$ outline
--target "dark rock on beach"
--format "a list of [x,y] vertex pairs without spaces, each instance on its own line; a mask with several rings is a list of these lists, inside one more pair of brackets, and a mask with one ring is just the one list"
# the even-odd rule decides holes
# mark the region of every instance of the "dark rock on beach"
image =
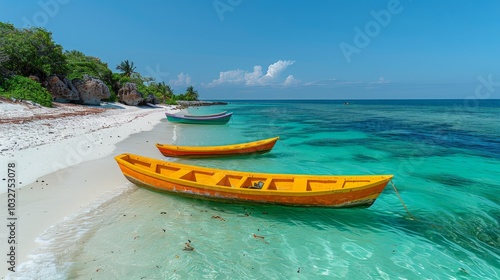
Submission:
[[100,105],[101,99],[106,99],[110,97],[110,91],[106,84],[100,80],[84,74],[83,79],[74,79],[71,81],[65,77],[61,77],[54,75],[47,77],[45,82],[47,91],[51,93],[54,101],[66,103],[71,102],[79,103],[89,105]]
[[159,104],[160,102],[160,101],[157,97],[152,94],[149,94],[146,98],[145,102],[151,104]]
[[123,87],[119,89],[118,94],[119,101],[124,104],[132,106],[136,106],[142,103],[144,100],[142,93],[138,91],[137,86],[135,83],[126,83]]
[[70,102],[77,101],[80,99],[78,90],[75,87],[67,78],[61,78],[55,75],[47,77],[47,85],[46,89],[50,92],[52,96],[54,101],[59,102]]
[[84,75],[82,80],[78,79],[74,79],[72,82],[80,94],[80,101],[82,104],[93,105],[100,105],[101,99],[106,99],[110,97],[110,91],[106,84],[102,81],[98,79],[93,78],[87,75]]

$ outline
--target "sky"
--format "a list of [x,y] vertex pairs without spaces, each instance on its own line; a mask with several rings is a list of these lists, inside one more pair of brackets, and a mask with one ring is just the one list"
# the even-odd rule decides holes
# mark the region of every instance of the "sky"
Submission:
[[11,23],[20,28],[33,26],[42,27],[52,32],[54,41],[66,50],[78,50],[90,56],[98,57],[115,72],[116,65],[125,60],[132,61],[142,75],[170,84],[176,93],[183,93],[190,84],[199,92],[200,99],[209,100],[240,99],[474,99],[500,99],[500,1],[492,0],[477,1],[451,0],[436,1],[388,0],[373,1],[327,0],[310,1],[300,0],[275,1],[257,0],[146,0],[139,1],[95,0],[0,0],[0,21]]

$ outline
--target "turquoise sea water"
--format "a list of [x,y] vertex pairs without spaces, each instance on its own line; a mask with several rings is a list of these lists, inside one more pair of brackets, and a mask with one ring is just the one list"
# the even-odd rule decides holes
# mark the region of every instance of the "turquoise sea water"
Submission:
[[[49,231],[43,238],[47,244],[39,253],[34,264],[24,267],[25,275],[43,275],[45,279],[334,279],[500,279],[500,100],[398,100],[374,101],[362,100],[343,105],[343,101],[232,101],[228,105],[189,109],[190,113],[213,113],[225,110],[234,112],[233,119],[225,126],[210,126],[174,124],[163,121],[152,131],[146,132],[151,138],[150,143],[137,144],[137,150],[123,150],[123,146],[118,147],[114,154],[125,152],[138,153],[164,159],[150,144],[156,141],[184,145],[215,145],[249,141],[276,136],[281,137],[271,153],[257,156],[217,159],[181,159],[180,162],[220,168],[279,173],[330,174],[394,174],[394,183],[414,219],[406,212],[390,184],[370,208],[356,209],[323,209],[227,204],[186,198],[152,192],[125,182],[119,195]],[[182,250],[189,239],[194,251]],[[164,131],[173,131],[174,138],[166,138]],[[125,141],[135,141],[133,136]]]

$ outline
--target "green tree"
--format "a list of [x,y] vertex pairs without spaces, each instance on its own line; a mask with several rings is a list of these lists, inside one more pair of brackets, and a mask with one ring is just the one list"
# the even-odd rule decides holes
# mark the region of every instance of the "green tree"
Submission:
[[116,83],[121,76],[117,74],[119,78],[115,78],[112,72],[108,67],[108,64],[101,61],[98,57],[88,56],[81,52],[76,50],[67,51],[63,54],[66,56],[68,71],[67,77],[69,80],[78,79],[82,79],[84,75],[88,75],[94,78],[100,79],[107,85],[110,90],[111,96],[105,100],[113,102],[117,100],[116,94],[119,89],[116,85]]
[[199,96],[197,91],[195,90],[194,90],[193,86],[189,86],[186,90],[185,94],[184,95],[185,100],[190,101],[197,101]]
[[35,75],[43,79],[47,76],[53,74],[64,75],[68,72],[66,58],[63,53],[63,48],[53,41],[51,33],[42,28],[17,29],[13,25],[0,22],[0,37],[2,41],[0,45],[1,63],[0,67],[3,75],[20,75],[24,76]]
[[136,67],[135,67],[133,62],[129,62],[128,60],[124,60],[126,61],[122,61],[119,65],[116,66],[117,71],[118,69],[124,73],[121,73],[127,77],[131,77],[132,74],[136,72],[135,71]]
[[71,80],[77,78],[81,79],[83,76],[85,74],[101,80],[105,82],[108,86],[112,86],[113,81],[112,72],[108,67],[108,64],[103,62],[97,57],[87,56],[81,52],[76,50],[67,51],[63,54],[66,56],[68,71],[67,77]]
[[165,82],[161,82],[154,85],[156,86],[157,92],[161,95],[162,99],[162,103],[166,104],[167,102],[168,99],[170,104],[174,96],[173,91],[169,85],[168,86]]
[[6,77],[7,77],[9,71],[6,69],[5,64],[9,59],[9,57],[5,52],[4,47],[5,43],[5,39],[2,37],[0,37],[0,80]]

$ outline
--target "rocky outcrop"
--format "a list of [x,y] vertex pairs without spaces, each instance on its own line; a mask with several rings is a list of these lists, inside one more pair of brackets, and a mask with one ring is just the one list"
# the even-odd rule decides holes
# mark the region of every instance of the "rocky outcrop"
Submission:
[[61,77],[54,75],[48,77],[44,82],[46,83],[46,88],[51,94],[53,98],[53,101],[60,102],[75,102],[88,105],[100,105],[101,99],[106,99],[110,97],[110,91],[106,84],[100,80],[91,77],[87,75],[83,75],[83,79],[75,79],[71,81],[65,77]]
[[38,83],[40,83],[40,78],[38,76],[34,75],[30,75],[29,77],[28,75],[28,78]]
[[62,79],[57,76],[53,75],[48,77],[46,81],[47,83],[46,89],[50,92],[53,98],[53,101],[60,102],[67,102],[78,101],[80,98],[78,90],[75,87],[67,78],[62,78]]
[[118,93],[118,97],[119,101],[127,105],[136,106],[142,103],[144,100],[142,93],[137,90],[137,85],[134,83],[126,83],[123,87],[119,89]]
[[110,91],[105,83],[98,79],[93,78],[87,75],[83,75],[83,79],[74,79],[72,82],[75,87],[79,93],[79,99],[80,103],[91,105],[100,105],[101,99],[106,99],[110,97]]
[[149,94],[146,98],[145,103],[155,104],[159,104],[160,102],[160,101],[155,95],[151,94]]

